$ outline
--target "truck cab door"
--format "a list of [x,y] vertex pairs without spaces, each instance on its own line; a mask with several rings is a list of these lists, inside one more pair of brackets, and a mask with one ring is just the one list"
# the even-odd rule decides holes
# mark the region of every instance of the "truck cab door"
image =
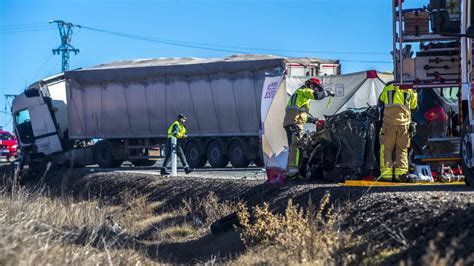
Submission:
[[34,137],[34,142],[37,148],[37,153],[43,153],[47,155],[57,152],[63,151],[61,144],[60,139],[53,120],[51,114],[50,110],[46,104],[39,104],[41,105],[30,106],[28,109],[31,120],[31,125]]
[[57,133],[47,105],[43,103],[38,104],[37,100],[35,104],[31,105],[24,104],[21,109],[14,111],[15,117],[15,129],[19,143],[22,148],[31,149],[28,147],[35,147],[34,153],[42,153],[46,155],[62,151],[62,149],[59,137]]

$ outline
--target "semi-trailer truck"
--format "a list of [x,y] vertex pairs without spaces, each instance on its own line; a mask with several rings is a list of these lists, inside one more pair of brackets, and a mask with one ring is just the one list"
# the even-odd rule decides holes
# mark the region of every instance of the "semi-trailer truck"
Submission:
[[182,113],[189,117],[186,126],[188,132],[184,150],[190,166],[196,168],[202,167],[208,162],[213,167],[224,167],[230,162],[233,167],[246,167],[253,161],[257,166],[263,164],[259,135],[261,130],[260,109],[262,88],[265,77],[285,72],[303,76],[339,74],[340,70],[339,62],[307,58],[289,58],[261,55],[241,55],[218,59],[174,58],[123,61],[70,71],[35,82],[13,100],[12,109],[14,128],[22,154],[22,164],[35,171],[41,169],[48,161],[60,165],[98,165],[102,167],[116,167],[129,160],[136,166],[154,165],[156,156],[151,151],[157,147],[162,147],[167,137],[167,129],[178,114]]

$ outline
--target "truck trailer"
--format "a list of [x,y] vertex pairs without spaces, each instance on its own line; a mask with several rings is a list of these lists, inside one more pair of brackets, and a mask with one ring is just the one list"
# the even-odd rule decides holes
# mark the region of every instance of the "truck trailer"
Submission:
[[23,156],[22,163],[28,165],[31,169],[44,167],[45,163],[50,162],[60,165],[73,165],[81,166],[97,164],[101,167],[118,167],[125,161],[130,161],[136,166],[149,166],[154,164],[159,156],[151,152],[165,143],[169,126],[181,112],[188,117],[186,127],[188,132],[184,150],[190,166],[194,168],[202,167],[208,162],[213,167],[224,167],[230,162],[233,167],[247,167],[252,161],[257,165],[263,165],[261,146],[259,139],[261,131],[260,111],[262,88],[265,77],[292,72],[304,76],[339,74],[340,69],[339,62],[307,58],[287,58],[263,55],[240,55],[217,59],[175,58],[123,61],[70,71],[35,82],[28,89],[13,100],[12,109],[14,128]]

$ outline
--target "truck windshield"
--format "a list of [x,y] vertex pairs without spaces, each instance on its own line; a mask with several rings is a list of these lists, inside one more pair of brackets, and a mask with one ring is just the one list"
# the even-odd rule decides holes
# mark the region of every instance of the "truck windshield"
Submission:
[[26,110],[19,111],[15,116],[15,120],[19,137],[22,143],[26,144],[30,144],[33,143],[34,137],[32,127],[28,110],[24,109]]

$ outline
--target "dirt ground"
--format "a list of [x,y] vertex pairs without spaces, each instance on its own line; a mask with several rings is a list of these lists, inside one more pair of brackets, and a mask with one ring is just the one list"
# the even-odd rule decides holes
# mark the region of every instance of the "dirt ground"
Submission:
[[[101,199],[107,204],[120,204],[119,194],[125,191],[147,195],[148,201],[161,203],[155,211],[161,213],[179,208],[185,199],[205,198],[212,191],[221,201],[246,202],[248,206],[261,205],[265,202],[269,203],[272,210],[279,212],[285,209],[289,199],[301,206],[306,206],[310,203],[317,204],[328,191],[331,196],[331,201],[335,206],[348,209],[349,213],[343,227],[357,236],[362,236],[365,242],[357,247],[366,250],[397,250],[384,262],[397,263],[401,260],[419,263],[422,257],[430,248],[449,258],[450,263],[463,259],[463,263],[474,264],[474,191],[462,185],[419,186],[413,187],[375,187],[371,188],[345,187],[326,182],[283,185],[267,185],[258,170],[245,173],[194,173],[187,176],[164,177],[142,170],[137,171],[115,170],[103,171],[93,168],[53,170],[45,176],[44,181],[51,196],[56,197],[72,196],[78,200]],[[172,243],[149,247],[148,253],[165,257],[167,262],[178,263],[204,262],[214,258],[227,258],[235,256],[245,249],[237,233],[231,232],[214,238],[210,233],[198,239],[181,243]]]

